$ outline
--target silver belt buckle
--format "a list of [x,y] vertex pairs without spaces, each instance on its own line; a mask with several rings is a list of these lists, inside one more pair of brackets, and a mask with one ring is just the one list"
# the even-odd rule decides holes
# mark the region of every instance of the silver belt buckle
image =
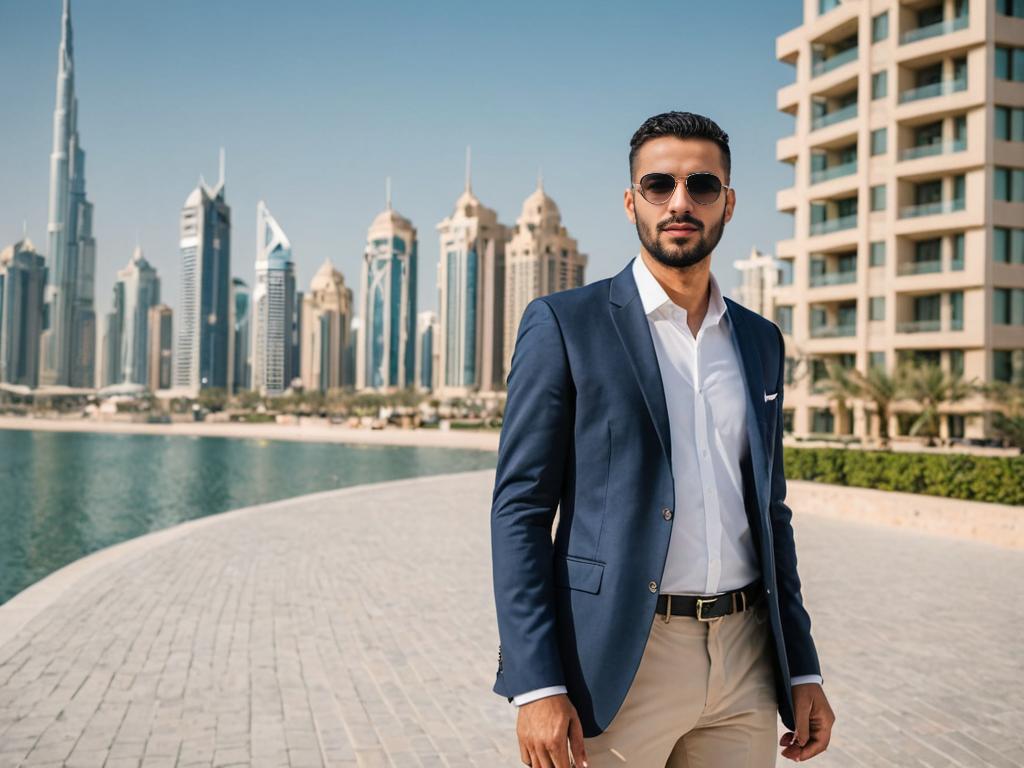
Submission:
[[696,602],[696,617],[698,621],[711,621],[715,618],[721,618],[719,617],[704,617],[702,614],[703,605],[713,605],[718,599],[718,597],[708,598],[709,599],[698,598]]

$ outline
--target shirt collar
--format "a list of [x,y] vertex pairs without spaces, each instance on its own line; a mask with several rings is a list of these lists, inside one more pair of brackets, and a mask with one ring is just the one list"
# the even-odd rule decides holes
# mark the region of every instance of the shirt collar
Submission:
[[[674,303],[669,297],[661,285],[650,271],[639,253],[634,260],[632,267],[634,277],[645,313],[649,318],[657,313],[676,308],[681,310],[685,319],[686,310]],[[726,306],[716,279],[714,275],[710,274],[709,279],[710,296],[706,315],[703,324],[709,326],[717,324],[726,312]]]

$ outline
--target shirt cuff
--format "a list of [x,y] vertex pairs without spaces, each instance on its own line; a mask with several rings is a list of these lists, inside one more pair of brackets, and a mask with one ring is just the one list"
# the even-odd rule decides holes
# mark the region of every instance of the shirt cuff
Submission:
[[542,698],[554,695],[567,693],[567,688],[564,686],[552,686],[538,689],[537,689],[514,696],[513,702],[516,706],[520,706]]
[[823,678],[819,675],[812,674],[810,675],[804,675],[791,677],[791,686],[792,686],[804,683],[816,683],[822,686],[823,682]]

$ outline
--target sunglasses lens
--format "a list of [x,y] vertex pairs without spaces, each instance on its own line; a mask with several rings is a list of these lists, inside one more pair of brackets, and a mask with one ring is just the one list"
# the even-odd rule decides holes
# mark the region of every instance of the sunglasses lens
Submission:
[[640,182],[641,190],[644,197],[650,202],[655,204],[664,202],[670,198],[675,188],[675,180],[670,174],[655,173],[644,175]]
[[686,182],[686,187],[691,197],[699,204],[709,204],[715,202],[718,198],[721,191],[722,185],[719,179],[711,173],[696,173],[687,177]]

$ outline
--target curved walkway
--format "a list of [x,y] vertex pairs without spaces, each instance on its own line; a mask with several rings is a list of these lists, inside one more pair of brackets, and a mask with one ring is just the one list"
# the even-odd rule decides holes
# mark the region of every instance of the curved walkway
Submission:
[[[0,628],[17,619],[20,628],[0,643],[0,766],[519,766],[514,707],[492,692],[497,640],[490,575],[489,508],[494,472],[490,470],[343,489],[218,515],[111,548],[59,572],[0,609]],[[797,513],[796,523],[801,572],[828,691],[839,721],[831,748],[814,762],[821,766],[1014,766],[1024,764],[1024,610],[1018,597],[1024,578],[1024,552]]]

